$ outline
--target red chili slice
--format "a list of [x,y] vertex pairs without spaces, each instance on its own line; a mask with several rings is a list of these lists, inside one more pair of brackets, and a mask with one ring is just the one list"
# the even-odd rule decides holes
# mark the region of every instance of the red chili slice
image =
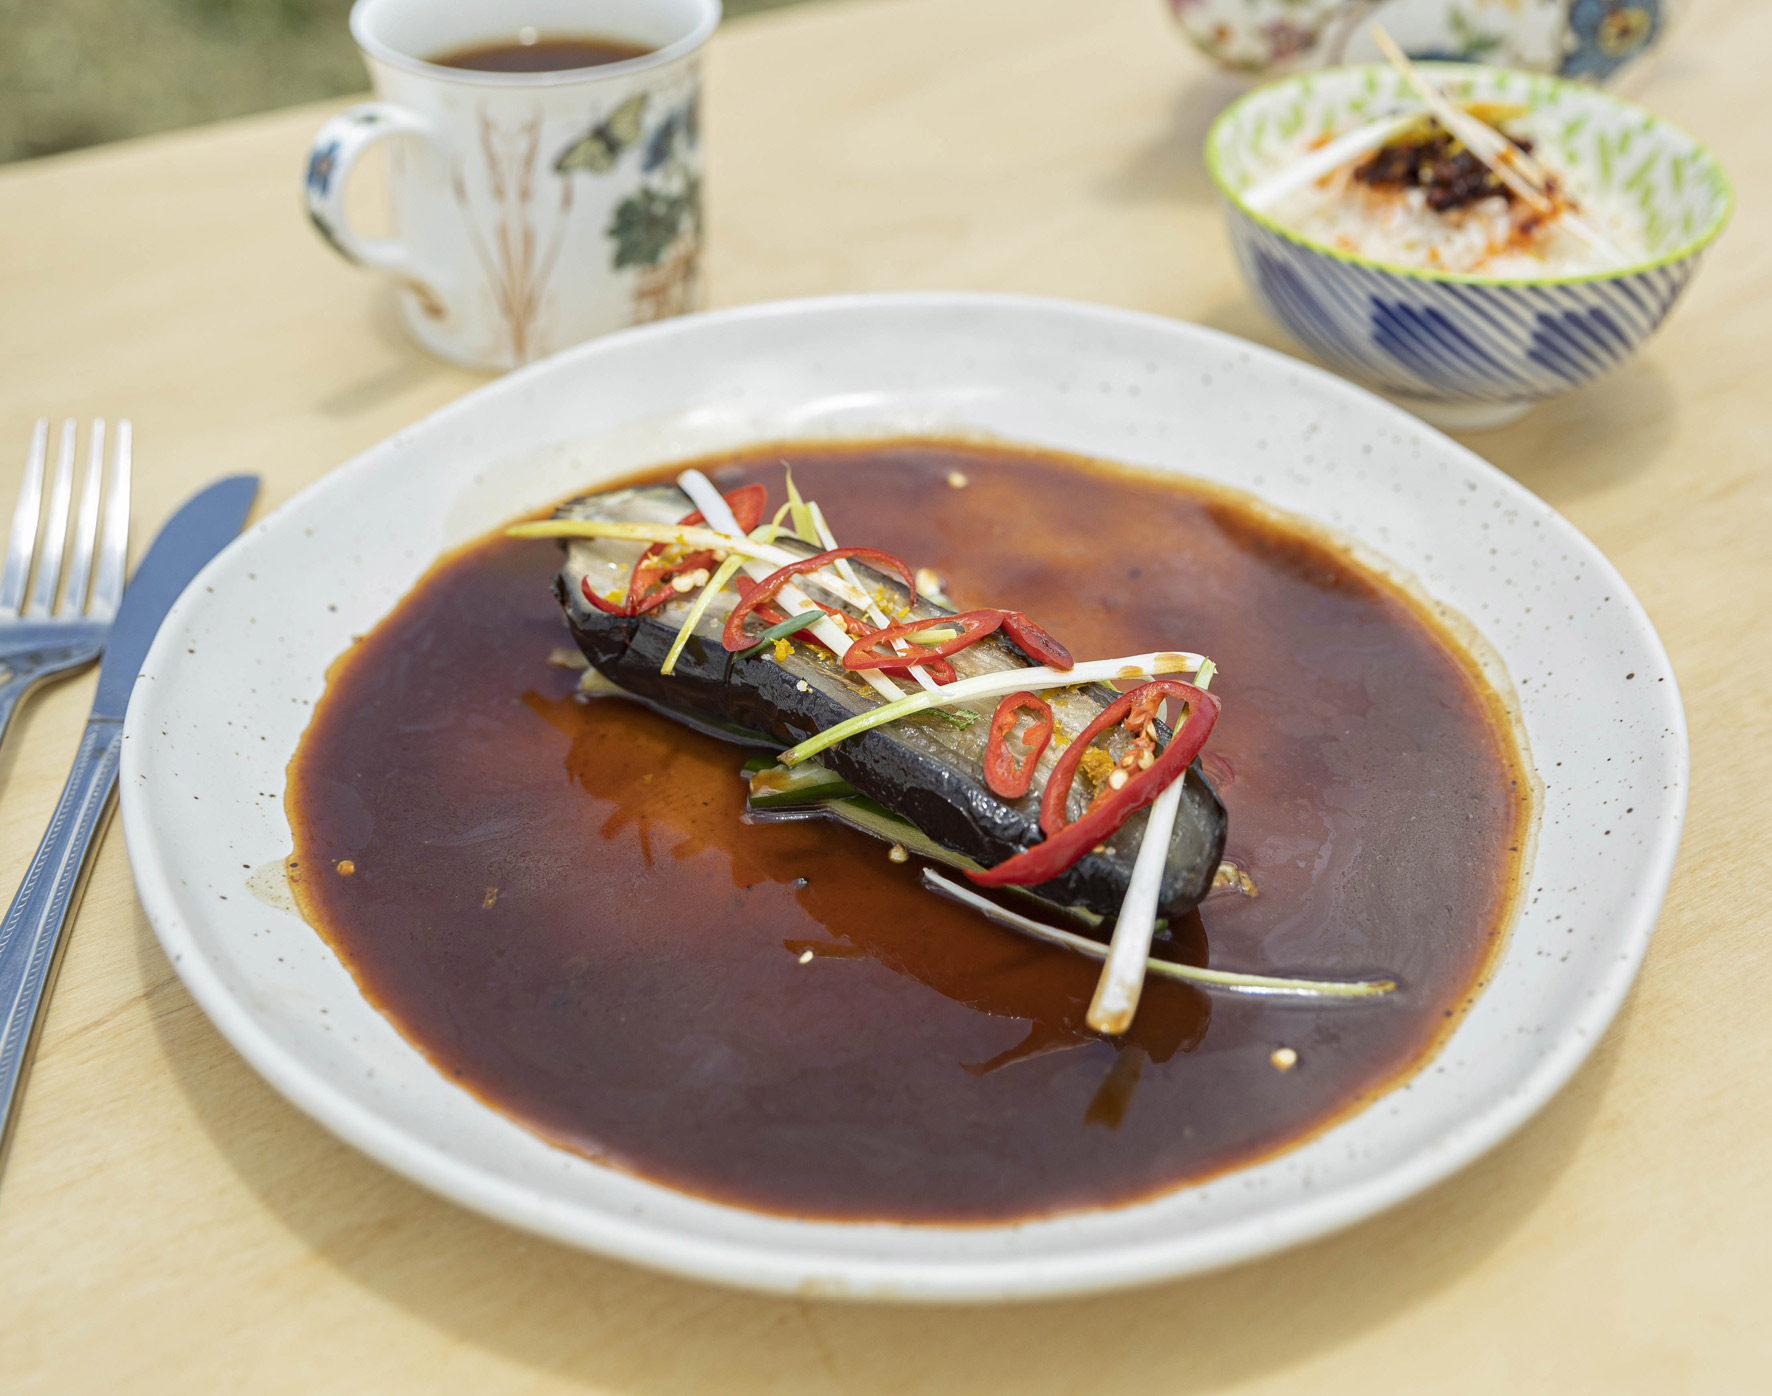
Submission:
[[1151,690],[1149,685],[1142,685],[1139,690],[1144,694],[1129,710],[1122,723],[1124,730],[1135,733],[1140,733],[1156,718],[1166,695],[1159,691]]
[[642,615],[665,604],[677,594],[669,584],[670,579],[683,571],[692,571],[697,567],[708,567],[712,561],[712,552],[698,552],[686,556],[677,564],[665,569],[636,569],[631,575],[626,599],[627,613],[632,616]]
[[1015,645],[1036,662],[1061,671],[1075,667],[1073,657],[1066,647],[1042,627],[1019,612],[1008,611],[1003,613],[1002,630]]
[[[1025,795],[1031,783],[1037,761],[1051,739],[1053,728],[1053,713],[1049,704],[1031,692],[1021,690],[1002,699],[992,717],[983,766],[986,785],[1003,799],[1018,799]],[[1007,746],[1007,737],[1015,725],[1018,712],[1025,709],[1035,716],[1020,740],[1029,750],[1018,767]]]
[[[848,634],[857,639],[873,634],[873,627],[868,623],[834,606],[809,598]],[[945,659],[933,659],[919,666],[938,684],[943,685],[957,681],[958,675]],[[908,668],[885,667],[880,670],[885,675],[906,682],[916,682]],[[763,610],[759,608],[754,614],[763,617]]]
[[[1040,822],[1044,832],[1051,837],[1066,828],[1066,807],[1071,786],[1083,755],[1095,737],[1112,727],[1116,721],[1135,711],[1153,713],[1163,698],[1176,697],[1190,702],[1189,718],[1182,728],[1183,733],[1194,725],[1197,707],[1191,703],[1191,695],[1198,694],[1210,703],[1215,721],[1219,705],[1218,700],[1179,680],[1155,679],[1130,690],[1109,704],[1066,749],[1056,763],[1043,795]],[[1175,746],[1182,733],[1177,731],[1164,755],[1149,769],[1154,770]],[[1199,742],[1202,747],[1206,736],[1203,732]],[[1209,721],[1204,732],[1209,733],[1211,725]],[[1148,769],[1139,778],[1149,775]]]
[[[777,624],[786,618],[785,614],[766,602],[754,603],[753,613],[767,625]],[[747,597],[758,585],[754,580],[741,573],[734,577],[734,587],[741,599]]]
[[[869,623],[851,615],[839,607],[833,606],[809,597],[810,602],[831,618],[844,632],[852,637],[857,637],[871,633],[872,628]],[[762,613],[760,609],[756,612],[760,617]]]
[[914,576],[906,564],[899,559],[878,550],[862,547],[844,547],[825,551],[787,564],[770,573],[744,594],[729,614],[723,631],[722,642],[730,652],[746,648],[753,642],[744,634],[743,621],[758,606],[771,601],[785,584],[795,576],[816,571],[841,558],[862,557],[878,570],[895,572],[902,578],[910,594],[912,605],[916,599]]
[[[1047,839],[991,868],[967,874],[977,885],[1037,885],[1059,876],[1112,834],[1138,809],[1147,804],[1176,779],[1184,777],[1188,764],[1198,755],[1222,710],[1218,698],[1190,684],[1159,678],[1128,692],[1106,707],[1062,754],[1043,793],[1041,823]],[[1149,768],[1132,776],[1112,797],[1070,824],[1063,823],[1064,805],[1080,759],[1094,737],[1113,725],[1153,688],[1188,704],[1187,716],[1165,749]]]
[[[639,558],[630,576],[627,598],[628,614],[638,615],[662,605],[676,594],[668,584],[674,576],[715,565],[712,551],[697,551],[664,568],[651,565],[671,544],[652,544]],[[766,505],[766,488],[759,484],[750,484],[723,496],[741,531],[747,534],[758,525]],[[705,516],[697,509],[676,522],[680,527],[706,524]]]
[[[853,670],[885,668],[949,656],[997,630],[1003,621],[1003,612],[982,609],[956,614],[899,622],[881,629],[870,631],[851,646],[842,658],[843,667]],[[960,626],[960,632],[951,639],[931,645],[913,644],[910,654],[902,655],[890,649],[880,652],[878,647],[927,630],[954,625]]]
[[[755,605],[751,613],[764,622],[766,626],[773,626],[787,619],[786,614],[766,601]],[[810,630],[802,630],[792,634],[790,638],[829,652],[829,647]],[[757,587],[758,583],[740,573],[734,580],[735,587],[742,599]]]
[[625,618],[630,617],[635,613],[624,603],[612,603],[604,599],[592,589],[588,576],[581,579],[581,591],[588,602],[602,613]]
[[[822,610],[847,633],[857,638],[872,634],[872,628],[869,624],[838,608],[819,601],[815,598],[809,598],[814,606]],[[958,676],[952,666],[945,659],[936,658],[919,665],[933,681],[940,685],[945,685],[956,681]],[[908,668],[883,667],[881,673],[905,682],[916,682]],[[764,608],[760,606],[752,613],[767,621]],[[813,641],[826,649],[822,641]]]
[[[767,494],[766,488],[760,484],[749,484],[722,496],[742,531],[748,533],[757,527],[766,506]],[[698,509],[677,521],[679,526],[702,525],[707,521]],[[655,544],[652,549],[660,550],[669,545]]]
[[[936,657],[918,660],[916,666],[926,674],[940,687],[957,681],[958,676],[952,665],[944,658]],[[908,682],[916,682],[909,668],[882,667],[880,672],[888,676]]]

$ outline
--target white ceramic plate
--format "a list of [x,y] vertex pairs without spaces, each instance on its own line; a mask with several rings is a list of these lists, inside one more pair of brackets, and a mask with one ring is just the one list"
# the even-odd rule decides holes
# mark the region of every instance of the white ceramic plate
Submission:
[[[174,608],[149,657],[127,719],[121,802],[132,866],[153,927],[183,980],[231,1043],[296,1105],[385,1164],[461,1203],[546,1236],[684,1274],[769,1290],[870,1298],[984,1300],[1083,1292],[1183,1274],[1273,1250],[1351,1223],[1426,1187],[1502,1139],[1568,1079],[1615,1012],[1641,960],[1675,856],[1688,781],[1685,723],[1668,661],[1646,617],[1606,559],[1551,509],[1491,466],[1399,410],[1321,371],[1218,333],[1154,317],[1032,298],[921,295],[818,300],[753,307],[664,323],[602,339],[495,382],[348,463],[259,524],[213,562]],[[1237,486],[1375,549],[1476,625],[1508,668],[1546,795],[1530,893],[1495,978],[1428,1071],[1312,1142],[1256,1166],[1140,1204],[1017,1225],[954,1228],[800,1222],[705,1202],[550,1147],[446,1081],[360,996],[350,976],[310,927],[249,890],[252,869],[273,869],[292,847],[281,801],[285,771],[334,657],[387,613],[438,555],[502,520],[629,469],[762,440],[958,430],[1189,474]]]

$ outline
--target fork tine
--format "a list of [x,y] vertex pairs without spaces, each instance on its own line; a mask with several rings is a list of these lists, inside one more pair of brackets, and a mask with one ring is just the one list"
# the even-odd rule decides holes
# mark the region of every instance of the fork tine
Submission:
[[16,617],[23,603],[36,541],[40,513],[43,477],[47,451],[48,420],[40,417],[34,427],[24,475],[12,523],[9,546],[0,580],[0,613]]
[[102,484],[106,425],[104,419],[93,419],[90,427],[88,458],[72,542],[73,549],[63,601],[57,612],[58,617],[79,616],[85,605],[98,530],[99,507]]
[[75,419],[64,419],[60,433],[57,465],[51,488],[38,561],[36,581],[27,609],[27,615],[46,616],[50,614],[59,584],[71,498],[77,427]]
[[114,616],[122,595],[126,570],[130,512],[132,468],[132,423],[128,418],[118,421],[116,444],[89,613],[107,619]]

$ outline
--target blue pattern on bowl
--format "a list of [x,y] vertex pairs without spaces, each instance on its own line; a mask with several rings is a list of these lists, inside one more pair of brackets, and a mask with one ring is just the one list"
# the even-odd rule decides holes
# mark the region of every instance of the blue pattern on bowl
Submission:
[[1602,279],[1515,283],[1429,278],[1324,255],[1314,247],[1281,235],[1232,206],[1229,215],[1234,254],[1257,301],[1320,359],[1343,374],[1388,393],[1425,402],[1527,404],[1593,380],[1623,362],[1661,323],[1690,280],[1697,253],[1661,266]]
[[1387,69],[1346,68],[1287,80],[1250,94],[1226,111],[1207,138],[1207,159],[1223,195],[1234,254],[1255,299],[1319,360],[1445,424],[1471,426],[1508,421],[1533,403],[1594,380],[1622,363],[1656,330],[1689,283],[1700,254],[1727,218],[1732,195],[1714,158],[1676,128],[1610,96],[1553,79],[1467,66],[1434,76],[1465,95],[1526,101],[1555,128],[1546,153],[1578,192],[1624,200],[1638,212],[1652,257],[1621,272],[1515,281],[1388,266],[1316,244],[1241,205],[1237,194],[1281,163],[1305,133],[1329,134],[1352,128],[1401,97]]

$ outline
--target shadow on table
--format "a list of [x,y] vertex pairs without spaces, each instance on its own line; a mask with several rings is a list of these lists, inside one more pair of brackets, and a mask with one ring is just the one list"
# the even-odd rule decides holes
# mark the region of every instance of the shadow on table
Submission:
[[1135,151],[1121,167],[1106,176],[1099,187],[1105,196],[1116,201],[1206,203],[1217,198],[1203,155],[1206,133],[1220,112],[1251,87],[1250,82],[1214,71],[1199,72],[1177,95],[1161,131]]
[[1553,505],[1562,508],[1587,496],[1622,484],[1652,466],[1666,450],[1678,427],[1679,403],[1671,379],[1651,353],[1594,384],[1537,406],[1517,423],[1502,429],[1458,438]]
[[458,371],[420,349],[408,335],[401,321],[395,293],[389,286],[375,288],[367,324],[376,339],[388,347],[391,356],[387,366],[364,379],[341,388],[318,400],[315,406],[324,418],[349,419],[380,410],[440,375]]
[[[1650,353],[1591,385],[1539,404],[1513,425],[1493,431],[1454,434],[1457,439],[1559,509],[1592,494],[1621,484],[1649,468],[1662,455],[1677,428],[1679,405],[1669,376]],[[1309,362],[1315,361],[1245,295],[1223,301],[1199,318],[1201,323]]]
[[[1340,1235],[1227,1272],[1108,1297],[1010,1307],[904,1308],[764,1298],[678,1280],[555,1246],[488,1221],[428,1194],[344,1146],[258,1083],[176,984],[182,1004],[168,1004],[154,1018],[167,1059],[205,1127],[246,1183],[317,1258],[456,1341],[557,1380],[642,1396],[735,1390],[891,1392],[985,1391],[1210,1392],[1307,1360],[1436,1297],[1530,1220],[1590,1129],[1630,1018],[1629,1006],[1574,1082],[1528,1126],[1466,1172],[1422,1196]],[[137,950],[150,976],[166,975],[161,952],[138,911]]]

